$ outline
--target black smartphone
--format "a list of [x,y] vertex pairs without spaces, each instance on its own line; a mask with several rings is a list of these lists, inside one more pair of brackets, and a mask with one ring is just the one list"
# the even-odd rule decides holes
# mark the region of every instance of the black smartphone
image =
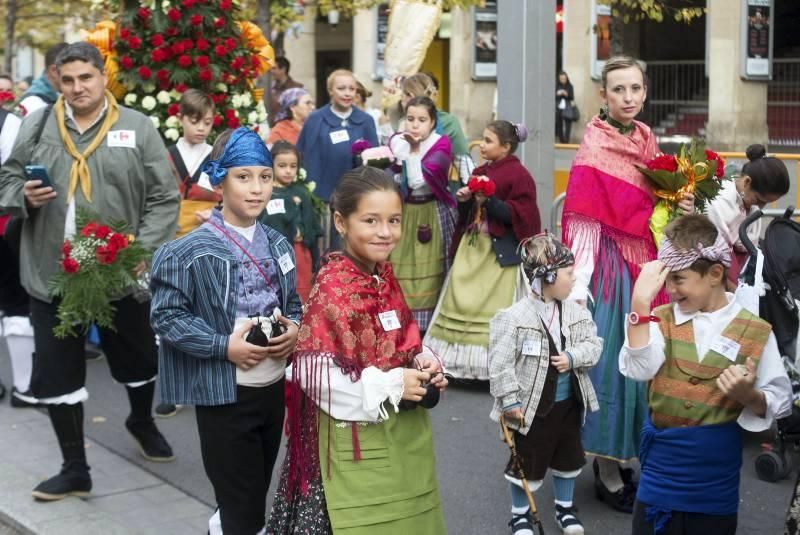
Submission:
[[30,180],[40,180],[42,184],[38,187],[49,187],[54,188],[53,184],[50,178],[46,167],[41,165],[27,165],[25,168],[26,177]]

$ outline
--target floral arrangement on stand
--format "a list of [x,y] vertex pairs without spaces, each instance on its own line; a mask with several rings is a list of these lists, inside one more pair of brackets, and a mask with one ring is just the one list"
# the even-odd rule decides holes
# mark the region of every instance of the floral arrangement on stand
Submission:
[[217,108],[214,123],[216,133],[225,128],[248,127],[257,131],[267,118],[262,89],[254,88],[254,80],[268,70],[274,62],[274,52],[259,28],[250,22],[241,21],[238,3],[232,0],[165,0],[158,2],[141,2],[139,9],[126,9],[117,21],[102,21],[93,31],[85,33],[84,39],[98,46],[105,58],[110,90],[128,106],[147,114],[166,140],[173,142],[179,138],[178,102],[182,93],[190,87],[209,93]]
[[731,179],[725,176],[725,162],[717,153],[707,149],[703,140],[694,138],[689,144],[681,144],[676,154],[658,154],[644,166],[638,166],[639,170],[650,179],[654,189],[654,193],[659,199],[650,220],[650,229],[658,246],[663,238],[663,230],[666,225],[680,215],[678,205],[687,193],[694,196],[695,212],[704,213],[707,203],[716,198],[723,185],[723,181]]
[[[496,189],[496,185],[492,180],[485,176],[471,176],[467,186],[473,196],[478,192],[487,198],[494,196]],[[485,206],[476,207],[474,220],[468,226],[466,231],[470,236],[469,241],[469,245],[474,245],[481,228],[482,223],[485,218]]]
[[80,230],[72,240],[67,239],[62,243],[60,269],[49,283],[50,296],[60,298],[57,316],[60,322],[54,329],[54,334],[60,338],[76,335],[76,327],[86,333],[92,324],[107,328],[113,328],[114,308],[110,300],[123,296],[125,292],[139,285],[139,276],[135,271],[150,258],[149,252],[136,241],[124,222],[111,222],[107,225],[100,223],[97,217],[80,208],[75,219]]

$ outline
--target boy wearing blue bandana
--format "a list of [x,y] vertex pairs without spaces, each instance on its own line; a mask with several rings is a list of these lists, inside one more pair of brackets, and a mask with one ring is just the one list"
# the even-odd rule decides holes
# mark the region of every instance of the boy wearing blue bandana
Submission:
[[[266,497],[279,448],[284,416],[284,375],[286,360],[295,346],[301,312],[296,286],[294,248],[280,233],[256,221],[272,194],[272,156],[257,134],[243,128],[221,134],[203,171],[223,199],[223,209],[214,209],[211,219],[187,235],[162,246],[154,255],[151,284],[153,292],[151,323],[160,340],[161,398],[165,403],[195,405],[203,463],[216,495],[218,510],[210,523],[210,533],[264,533]],[[278,318],[274,331],[270,318]]]
[[[736,533],[742,446],[741,428],[754,432],[768,430],[774,420],[791,410],[791,389],[770,324],[741,307],[726,290],[726,271],[732,261],[730,247],[704,215],[681,216],[664,230],[665,237],[656,261],[645,264],[635,284],[627,328],[627,340],[619,355],[620,372],[631,379],[648,382],[648,414],[643,428],[640,453],[641,475],[634,508],[633,535],[718,535]],[[650,312],[650,304],[665,283],[672,302]]]

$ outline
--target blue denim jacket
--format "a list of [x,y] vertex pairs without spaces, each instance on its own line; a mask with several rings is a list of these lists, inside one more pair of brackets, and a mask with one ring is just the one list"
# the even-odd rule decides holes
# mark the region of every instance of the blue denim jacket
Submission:
[[[235,323],[238,289],[239,263],[226,244],[205,224],[182,238],[166,243],[157,250],[154,256],[151,277],[152,300],[151,309],[151,325],[160,339],[159,356],[159,373],[161,398],[164,403],[195,405],[220,405],[236,402],[236,379],[235,366],[227,359],[228,339]],[[279,273],[279,303],[284,316],[299,323],[301,315],[301,303],[296,291],[296,268],[285,274]],[[279,233],[269,227],[262,225],[267,234],[273,259],[288,253],[295,263],[292,244]]]

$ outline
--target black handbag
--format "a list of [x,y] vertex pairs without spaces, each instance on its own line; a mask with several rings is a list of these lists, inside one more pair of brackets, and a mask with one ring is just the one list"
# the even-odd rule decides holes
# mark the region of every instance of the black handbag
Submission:
[[574,103],[575,102],[570,102],[565,109],[562,110],[562,117],[566,120],[573,122],[578,121],[580,117],[580,112],[578,108]]

